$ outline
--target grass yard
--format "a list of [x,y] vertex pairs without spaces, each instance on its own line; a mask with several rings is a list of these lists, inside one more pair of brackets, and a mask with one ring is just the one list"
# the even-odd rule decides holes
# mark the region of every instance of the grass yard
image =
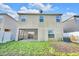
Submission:
[[79,56],[79,44],[71,43],[67,43],[59,41],[56,42],[52,41],[44,42],[43,40],[42,42],[34,41],[26,42],[28,41],[11,41],[13,42],[3,43],[5,44],[0,44],[0,56]]
[[45,55],[50,55],[49,52],[49,46],[48,42],[37,42],[39,41],[33,42],[35,41],[31,42],[33,41],[29,42],[25,42],[17,41],[18,42],[13,41],[12,42],[4,43],[5,44],[0,44],[0,56],[33,56],[31,55],[35,56],[33,55],[37,56],[38,55],[39,56],[44,55],[47,56]]

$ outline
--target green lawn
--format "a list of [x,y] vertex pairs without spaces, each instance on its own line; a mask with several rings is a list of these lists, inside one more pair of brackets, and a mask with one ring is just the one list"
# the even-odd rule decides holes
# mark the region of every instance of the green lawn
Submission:
[[48,42],[37,42],[39,41],[33,42],[35,41],[31,42],[26,42],[16,41],[18,42],[12,41],[14,42],[9,42],[4,44],[0,44],[0,55],[5,55],[3,56],[7,55],[11,56],[9,55],[13,56],[16,55],[19,56],[19,55],[23,56],[21,55],[25,56],[25,55],[29,56],[30,54],[30,56],[35,55],[39,55],[37,56],[44,55],[50,55],[49,52],[49,46]]
[[3,43],[5,44],[0,44],[0,56],[79,56],[79,44],[71,43],[60,42],[58,41],[59,42],[49,41],[46,42],[42,41],[43,42],[33,41],[28,42],[26,41],[27,42],[23,41],[11,41],[13,42]]

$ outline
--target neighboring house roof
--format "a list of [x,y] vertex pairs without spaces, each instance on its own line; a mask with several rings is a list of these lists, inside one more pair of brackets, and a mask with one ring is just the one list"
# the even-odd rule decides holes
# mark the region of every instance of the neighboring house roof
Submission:
[[79,17],[79,15],[74,15],[74,17]]
[[62,22],[63,23],[71,19],[73,16],[69,18]]
[[75,15],[69,18],[63,22],[62,21],[63,27],[64,32],[70,32],[79,31],[78,25],[79,26],[77,23],[79,22],[75,21],[78,16],[78,20],[79,19],[79,15]]
[[10,17],[11,18],[13,19],[12,20],[18,21],[14,19],[14,18],[9,15],[5,13],[0,13],[0,15],[6,15]]
[[72,16],[66,20],[61,23],[63,23],[69,20],[73,17],[79,17],[79,15],[75,15],[73,16]]
[[18,13],[20,16],[20,14],[23,15],[21,14],[26,15],[24,14],[31,15],[63,15],[61,14],[49,14],[37,13]]

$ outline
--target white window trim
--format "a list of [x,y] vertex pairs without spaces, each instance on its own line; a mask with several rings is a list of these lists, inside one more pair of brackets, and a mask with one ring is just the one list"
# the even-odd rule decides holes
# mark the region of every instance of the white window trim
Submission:
[[40,19],[41,16],[43,17],[43,22],[41,22],[39,23],[44,23],[45,19],[45,17],[46,16],[42,15],[39,16],[39,21],[40,21],[41,17]]
[[[27,18],[27,16],[25,15],[21,15],[20,18],[21,23],[22,22],[26,22]],[[22,21],[23,17],[25,20],[26,21]]]
[[[61,16],[56,16],[56,18],[56,22],[61,22],[61,21]],[[60,20],[57,20],[58,19],[60,19]]]

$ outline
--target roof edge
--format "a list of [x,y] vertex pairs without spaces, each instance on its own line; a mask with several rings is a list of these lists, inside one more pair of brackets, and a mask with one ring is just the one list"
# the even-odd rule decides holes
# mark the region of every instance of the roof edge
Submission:
[[26,15],[24,14],[33,15],[63,15],[61,14],[51,14],[39,13],[16,13],[20,15],[21,14]]
[[10,17],[15,21],[18,21],[16,20],[12,17],[9,15],[5,13],[0,13],[0,15],[6,15]]
[[75,16],[72,16],[70,17],[61,23],[63,23],[67,21],[73,17]]
[[79,15],[74,15],[74,17],[79,17]]
[[74,15],[72,16],[66,20],[61,23],[63,23],[69,20],[70,18],[75,17],[79,17],[79,15]]

